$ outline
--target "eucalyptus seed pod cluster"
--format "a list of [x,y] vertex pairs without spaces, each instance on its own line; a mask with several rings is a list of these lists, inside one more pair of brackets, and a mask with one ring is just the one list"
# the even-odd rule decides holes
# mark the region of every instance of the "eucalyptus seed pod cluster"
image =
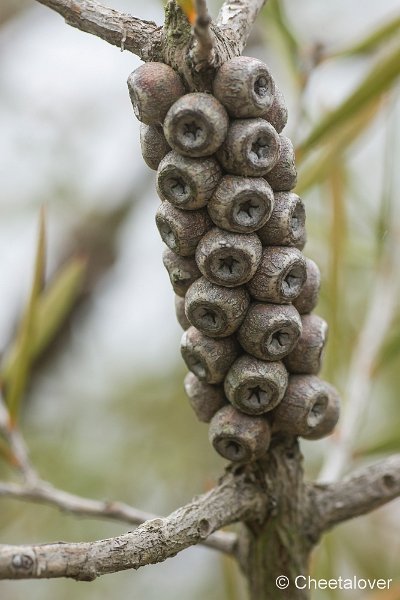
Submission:
[[267,453],[271,436],[288,435],[317,439],[330,433],[338,420],[339,402],[335,389],[317,377],[327,336],[327,323],[312,313],[318,301],[320,277],[317,265],[301,253],[306,242],[305,211],[301,198],[293,192],[297,179],[293,146],[289,138],[282,134],[288,116],[284,99],[267,66],[257,59],[240,56],[225,62],[216,73],[212,93],[186,91],[176,71],[164,64],[148,63],[136,70],[127,81],[135,114],[141,122],[141,144],[144,161],[156,172],[156,188],[161,202],[156,212],[156,225],[166,246],[162,257],[174,291],[177,320],[184,331],[180,351],[189,371],[185,379],[185,389],[197,418],[209,424],[209,439],[217,452],[230,461],[245,462],[257,460]]

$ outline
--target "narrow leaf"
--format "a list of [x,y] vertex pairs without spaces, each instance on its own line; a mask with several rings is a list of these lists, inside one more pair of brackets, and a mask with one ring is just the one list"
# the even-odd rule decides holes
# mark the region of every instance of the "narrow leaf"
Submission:
[[376,29],[354,45],[334,53],[328,55],[328,58],[337,58],[362,54],[370,54],[383,44],[388,42],[396,35],[400,34],[400,14],[394,18]]
[[326,145],[312,162],[305,165],[299,172],[299,179],[296,189],[297,194],[302,194],[313,186],[324,181],[330,174],[337,162],[362,133],[368,128],[376,115],[381,104],[378,98],[372,103],[367,105],[364,109],[354,116],[352,120],[332,131]]
[[334,110],[328,113],[315,127],[297,150],[297,159],[301,160],[318,144],[324,142],[329,135],[337,128],[349,122],[360,110],[369,105],[383,94],[390,87],[400,74],[400,45],[389,54],[380,60],[379,64],[375,64],[371,70],[356,89]]
[[14,422],[17,417],[22,396],[24,392],[29,374],[33,342],[34,323],[37,307],[38,298],[43,286],[45,272],[46,252],[46,238],[45,215],[43,208],[40,213],[38,238],[33,280],[29,300],[23,316],[16,340],[15,365],[12,375],[7,383],[6,396],[6,402],[8,406],[11,418]]
[[[73,258],[58,272],[54,279],[42,293],[38,301],[32,339],[30,361],[34,362],[51,342],[70,312],[82,288],[86,270],[86,261],[82,258]],[[6,356],[1,371],[1,378],[6,384],[15,378],[18,365],[19,348],[18,338]]]

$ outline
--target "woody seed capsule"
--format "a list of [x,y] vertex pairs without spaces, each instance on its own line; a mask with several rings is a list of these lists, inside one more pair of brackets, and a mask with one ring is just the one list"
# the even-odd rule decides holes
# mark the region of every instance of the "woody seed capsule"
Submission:
[[300,314],[308,314],[317,306],[320,287],[320,272],[318,266],[313,260],[306,258],[307,279],[300,294],[293,302],[293,304]]
[[192,93],[181,97],[169,110],[164,122],[164,134],[170,146],[184,156],[197,157],[211,156],[221,145],[226,136],[229,120],[225,109],[216,98],[209,94],[201,93]]
[[270,217],[274,204],[274,194],[268,183],[262,178],[248,178],[229,175],[225,175],[221,180],[208,204],[208,212],[215,225],[226,230],[241,233],[250,233],[256,231],[265,224]]
[[186,315],[190,322],[199,330],[203,333],[211,337],[225,337],[232,334],[240,325],[244,318],[249,305],[249,296],[246,290],[241,287],[232,289],[213,284],[203,276],[191,285],[187,292],[185,299],[185,309]]
[[190,403],[199,421],[209,423],[216,412],[227,403],[222,385],[211,385],[199,380],[193,373],[189,372],[184,379],[184,387]]
[[289,377],[289,382],[285,396],[273,413],[273,430],[312,439],[318,439],[331,433],[337,422],[339,415],[339,399],[336,391],[332,386],[312,375],[293,375]]
[[279,136],[271,124],[263,119],[259,118],[257,119],[242,119],[231,122],[225,141],[217,152],[217,157],[223,167],[228,173],[240,175],[259,177],[265,175],[272,169],[279,159],[281,142]]
[[185,311],[185,299],[175,294],[175,311],[177,320],[182,329],[186,331],[191,325],[186,316]]
[[177,254],[181,256],[191,256],[195,254],[196,248],[198,243],[211,226],[211,221],[206,210],[204,209],[189,212],[180,210],[168,202],[162,202],[158,208],[156,214],[156,224],[162,238],[166,245]]
[[302,333],[297,344],[290,354],[284,359],[284,363],[289,372],[295,374],[318,374],[322,365],[322,357],[327,338],[328,326],[324,319],[314,314],[310,314],[302,316]]
[[157,170],[159,164],[164,157],[169,151],[170,149],[163,133],[162,127],[158,125],[148,125],[141,123],[140,128],[140,140],[142,155],[144,160],[149,167],[154,170]]
[[196,159],[182,156],[175,152],[169,152],[159,164],[157,175],[157,191],[162,201],[166,200],[179,208],[187,210],[199,209],[205,206],[212,195],[221,177],[221,170],[218,163],[214,158]]
[[259,360],[249,355],[245,354],[237,359],[233,364],[228,373],[225,379],[224,385],[225,393],[230,402],[239,410],[248,414],[255,415],[262,414],[271,410],[282,400],[288,383],[288,374],[282,362],[267,362]]
[[266,452],[269,446],[271,437],[269,424],[265,418],[261,417],[246,415],[238,411],[232,405],[226,405],[215,414],[211,421],[209,431],[209,439],[215,450],[223,457],[232,462],[249,462],[254,461],[262,457]]
[[286,136],[280,135],[281,145],[281,150],[279,159],[273,168],[269,171],[265,177],[274,192],[290,191],[297,185],[297,172],[295,164],[295,157],[293,145],[290,139]]
[[295,246],[301,250],[306,243],[305,212],[304,204],[299,196],[290,192],[283,192],[274,194],[274,208],[270,217],[266,224],[258,230],[258,234],[264,246]]
[[173,289],[178,296],[184,297],[187,291],[194,281],[199,278],[201,274],[193,257],[183,257],[178,255],[168,248],[163,251],[163,263],[168,272]]
[[185,92],[183,84],[178,74],[170,67],[163,63],[153,62],[149,62],[142,65],[133,72],[129,77],[127,82],[130,96],[135,114],[139,121],[149,125],[157,124],[161,124],[170,108]]
[[232,287],[242,285],[251,279],[256,271],[261,258],[262,250],[262,245],[256,234],[240,234],[232,233],[213,227],[199,242],[196,252],[196,261],[201,272],[208,280],[217,285]]
[[299,339],[302,328],[300,316],[296,310],[292,305],[281,305],[261,303],[252,303],[249,308],[245,318],[238,332],[238,340],[245,351],[261,360],[274,361],[280,360],[286,356],[292,351]]
[[302,254],[298,249],[289,247],[266,247],[263,251],[261,261],[255,274],[247,286],[251,296],[257,300],[280,304],[290,303],[299,295],[306,280],[306,261]]
[[308,434],[303,436],[305,439],[312,440],[318,440],[331,434],[338,422],[340,415],[340,398],[336,389],[326,382],[323,381],[328,398],[328,401],[324,415]]
[[279,134],[283,130],[287,123],[288,117],[288,112],[286,104],[282,93],[275,83],[275,91],[274,98],[272,104],[266,113],[261,116],[270,123],[275,129]]
[[182,356],[189,370],[195,374],[202,381],[212,384],[222,383],[231,365],[236,358],[239,352],[239,347],[237,341],[233,336],[217,339],[208,337],[203,334],[194,327],[190,327],[183,335],[181,342],[181,350]]
[[231,117],[240,118],[257,117],[262,116],[271,106],[274,98],[275,88],[273,79],[267,66],[257,59],[245,56],[239,56],[225,62],[218,71],[213,83],[213,90],[214,94],[226,108]]

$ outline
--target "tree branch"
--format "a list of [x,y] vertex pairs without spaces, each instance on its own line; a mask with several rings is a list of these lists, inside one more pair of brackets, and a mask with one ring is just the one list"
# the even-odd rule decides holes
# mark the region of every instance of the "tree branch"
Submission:
[[366,514],[400,496],[400,454],[396,454],[376,464],[360,469],[340,482],[327,485],[314,485],[315,495],[313,506],[319,514],[320,520],[318,524],[319,535],[325,531],[342,522]]
[[161,562],[177,553],[206,539],[213,532],[231,523],[242,520],[259,520],[264,518],[266,501],[264,493],[256,482],[256,478],[248,470],[239,475],[228,473],[217,487],[177,510],[167,517],[147,521],[134,531],[113,538],[86,543],[60,543],[18,546],[0,545],[0,579],[16,579],[68,577],[73,579],[90,581],[101,575]]
[[[157,519],[157,516],[140,510],[118,501],[99,501],[78,496],[56,488],[43,481],[38,481],[34,486],[0,482],[0,497],[6,497],[56,507],[65,512],[85,517],[104,519],[136,525],[140,525],[147,520]],[[235,551],[237,539],[236,534],[225,532],[216,532],[202,543],[209,547],[232,555]]]
[[161,29],[153,22],[142,20],[129,15],[104,6],[94,0],[37,0],[42,4],[54,10],[64,17],[66,23],[82,31],[95,35],[111,44],[134,53],[144,60],[150,60],[155,49],[161,40]]
[[268,0],[226,0],[221,8],[220,12],[217,19],[217,25],[222,31],[235,45],[237,50],[237,54],[241,54],[247,42],[253,25],[259,13]]

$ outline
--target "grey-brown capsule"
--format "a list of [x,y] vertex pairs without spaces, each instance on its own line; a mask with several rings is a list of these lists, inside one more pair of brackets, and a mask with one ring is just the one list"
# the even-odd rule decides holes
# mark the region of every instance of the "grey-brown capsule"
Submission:
[[249,305],[249,296],[246,290],[242,287],[238,287],[233,289],[213,284],[203,276],[191,285],[187,292],[185,299],[185,308],[186,316],[192,324],[203,333],[211,337],[225,337],[232,334],[238,329],[244,318]]
[[195,254],[196,248],[198,243],[211,226],[211,221],[206,210],[202,209],[194,211],[184,211],[177,208],[168,202],[162,202],[158,208],[156,214],[156,224],[162,238],[166,245],[176,253],[182,256],[191,256]]
[[214,94],[226,108],[231,117],[239,118],[260,117],[270,108],[274,100],[275,88],[274,82],[268,67],[258,59],[245,56],[239,56],[225,62],[218,71],[213,83],[213,90]]
[[195,374],[200,380],[212,384],[217,384],[222,383],[230,367],[236,358],[239,352],[239,347],[236,339],[232,336],[219,339],[211,338],[206,336],[194,327],[190,327],[183,335],[181,342],[181,350],[182,356],[189,370]]
[[191,406],[200,422],[209,423],[217,411],[228,403],[225,397],[223,387],[215,385],[208,384],[199,380],[193,373],[189,372],[184,379],[184,387]]
[[283,397],[288,383],[288,374],[282,362],[267,362],[257,359],[252,356],[246,354],[241,356],[234,362],[225,379],[224,385],[225,393],[230,402],[239,410],[248,414],[256,415],[265,413],[276,407]]
[[178,74],[170,67],[164,63],[152,62],[147,62],[135,70],[129,77],[127,82],[130,96],[135,114],[139,121],[149,125],[157,124],[161,124],[164,120],[167,113],[170,108],[185,92],[183,84]]
[[170,149],[163,133],[162,127],[159,125],[147,125],[141,122],[140,129],[140,140],[142,155],[144,160],[149,167],[154,170],[157,170],[159,164],[164,157],[170,150]]
[[290,303],[300,294],[301,290],[305,283],[307,275],[306,270],[306,261],[302,254],[297,248],[289,247],[267,247],[263,251],[261,261],[255,274],[247,286],[251,296],[257,300],[280,304]]
[[157,175],[157,191],[161,199],[168,201],[177,207],[186,210],[198,209],[205,206],[212,195],[221,177],[221,170],[217,161],[213,158],[206,158],[200,159],[184,157],[173,151],[167,154],[159,164]]
[[311,439],[318,439],[330,434],[338,421],[339,413],[339,399],[336,391],[332,386],[313,375],[291,375],[289,379],[289,383],[284,397],[273,413],[273,430]]
[[195,280],[199,278],[201,274],[193,257],[183,257],[178,255],[168,248],[165,248],[163,252],[163,263],[168,272],[173,289],[178,296],[184,297],[187,291]]
[[186,316],[185,311],[185,299],[175,294],[175,311],[177,320],[182,329],[186,331],[191,325]]
[[292,351],[299,339],[302,328],[300,316],[295,308],[291,305],[281,305],[261,303],[252,303],[249,308],[245,318],[238,332],[238,340],[245,351],[261,360],[274,361],[280,360],[286,356]]
[[284,135],[280,135],[281,145],[281,149],[279,159],[273,168],[269,171],[265,177],[274,192],[290,191],[297,185],[297,172],[295,164],[295,155],[293,145],[290,139]]
[[251,279],[256,271],[261,258],[262,250],[261,242],[255,233],[247,234],[240,234],[228,232],[218,228],[212,228],[199,242],[196,252],[196,261],[202,274],[213,283],[229,287],[242,285]]
[[302,317],[302,333],[297,344],[290,354],[284,359],[284,363],[289,372],[295,374],[318,374],[321,368],[323,352],[326,343],[328,331],[328,326],[325,320],[318,316],[313,314],[309,314]]
[[226,137],[229,120],[226,110],[215,97],[209,94],[201,93],[190,93],[182,97],[172,105],[167,114],[164,123],[164,134],[170,146],[184,156],[197,157],[211,156],[220,146]]
[[264,417],[250,416],[238,411],[232,405],[226,405],[215,414],[211,421],[209,429],[209,439],[215,450],[223,457],[232,462],[252,462],[264,456],[269,447],[271,436],[269,423]]
[[250,233],[256,231],[266,223],[270,217],[274,204],[274,194],[268,183],[262,178],[252,178],[226,175],[221,180],[208,204],[208,212],[215,225],[226,230],[241,233]]
[[319,421],[313,428],[311,432],[303,436],[305,439],[312,440],[318,440],[331,434],[339,421],[340,413],[340,398],[336,389],[331,385],[326,382],[323,382],[325,387],[325,393],[327,394],[328,400],[323,417]]
[[298,195],[291,192],[274,193],[274,208],[270,217],[266,224],[258,230],[258,234],[264,246],[294,246],[300,249],[304,248],[306,241],[306,233],[305,222],[306,218],[304,205],[301,199]]
[[275,91],[274,98],[272,104],[266,113],[262,115],[263,118],[272,124],[272,125],[279,134],[283,130],[287,123],[288,117],[288,111],[285,100],[282,93],[275,83]]
[[300,314],[308,314],[317,306],[320,287],[320,272],[318,266],[313,260],[306,258],[306,264],[307,276],[306,281],[298,297],[292,302]]
[[228,133],[224,142],[217,153],[217,157],[225,170],[230,174],[259,177],[265,175],[272,169],[279,159],[281,142],[279,136],[271,124],[263,119],[260,118],[256,119],[241,119],[232,121],[228,129]]

